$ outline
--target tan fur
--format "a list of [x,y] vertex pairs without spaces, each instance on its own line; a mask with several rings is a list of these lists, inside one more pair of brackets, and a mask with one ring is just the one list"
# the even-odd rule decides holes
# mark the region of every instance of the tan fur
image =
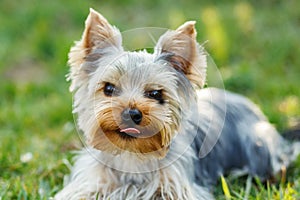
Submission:
[[174,67],[178,70],[183,72],[190,80],[195,86],[203,87],[205,83],[206,71],[206,57],[201,50],[196,40],[197,33],[194,26],[196,21],[188,21],[182,25],[174,31],[170,31],[164,34],[160,39],[156,47],[157,51],[161,54],[166,53],[170,53],[172,54],[170,58],[168,58]]
[[[108,106],[101,106],[97,112],[96,115],[98,123],[98,127],[97,131],[91,134],[89,142],[93,147],[103,151],[108,151],[112,153],[119,153],[123,151],[128,151],[134,153],[155,155],[162,158],[165,155],[169,145],[171,137],[169,135],[174,128],[171,124],[163,124],[166,120],[167,109],[162,116],[162,110],[155,105],[158,103],[153,100],[145,98],[138,101],[129,101],[121,99],[117,97],[111,97],[112,101],[107,101]],[[138,135],[136,139],[123,139],[117,132],[123,127],[127,127],[122,124],[120,116],[122,111],[128,107],[137,108],[142,112],[143,116],[141,123],[137,128],[144,134]],[[103,87],[96,92],[100,97],[96,98],[103,99],[108,99],[103,94]]]
[[[121,39],[119,30],[109,24],[105,18],[100,14],[92,9],[90,9],[90,13],[87,18],[85,22],[85,29],[83,33],[80,41],[75,42],[75,45],[71,49],[69,53],[69,58],[68,62],[71,67],[71,72],[68,78],[73,81],[69,90],[73,91],[86,81],[88,74],[82,72],[82,64],[87,60],[87,56],[96,48],[103,48],[113,47],[114,51],[118,52],[123,50],[121,45],[122,41]],[[89,62],[91,59],[94,60],[100,59],[99,58],[104,55],[99,54],[93,54],[92,57],[89,57]]]

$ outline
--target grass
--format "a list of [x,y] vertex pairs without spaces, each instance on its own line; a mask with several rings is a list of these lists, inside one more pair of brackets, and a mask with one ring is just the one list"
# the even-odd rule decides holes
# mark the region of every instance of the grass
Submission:
[[[226,89],[244,94],[258,104],[277,128],[282,132],[300,122],[300,91],[299,87],[300,65],[300,41],[299,37],[300,27],[300,2],[295,0],[285,1],[204,1],[200,2],[195,0],[173,2],[169,0],[162,1],[158,0],[144,2],[136,0],[112,1],[106,2],[100,1],[64,0],[42,1],[33,0],[29,2],[22,0],[18,1],[2,0],[0,4],[0,138],[0,199],[47,199],[61,188],[64,175],[69,172],[70,152],[80,147],[80,142],[75,130],[71,111],[72,97],[68,90],[69,84],[64,80],[69,68],[66,65],[68,51],[74,40],[79,39],[83,29],[83,23],[88,13],[88,8],[92,7],[99,11],[122,30],[146,26],[175,28],[187,20],[197,20],[198,40],[202,43],[209,41],[204,45],[219,69]],[[250,189],[246,191],[246,180],[226,178],[230,199],[243,199],[249,190],[249,199],[300,199],[300,160],[287,170],[287,181],[275,184],[263,184],[256,180],[250,185]],[[215,191],[216,199],[225,199],[222,186],[218,185]],[[211,73],[208,84],[214,86],[214,77]]]

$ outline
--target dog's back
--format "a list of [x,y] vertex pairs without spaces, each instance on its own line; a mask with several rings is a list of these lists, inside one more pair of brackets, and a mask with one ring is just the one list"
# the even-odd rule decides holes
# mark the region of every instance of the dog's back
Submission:
[[197,128],[197,134],[193,146],[197,154],[199,153],[199,158],[196,162],[196,179],[202,185],[208,186],[216,183],[220,175],[227,174],[231,172],[235,172],[239,174],[249,174],[252,176],[257,176],[263,180],[269,178],[274,174],[280,171],[282,166],[287,166],[298,155],[300,148],[300,143],[295,143],[290,145],[276,130],[267,120],[258,107],[246,98],[233,93],[218,89],[209,88],[198,91],[198,100],[199,118],[198,122],[192,122]]

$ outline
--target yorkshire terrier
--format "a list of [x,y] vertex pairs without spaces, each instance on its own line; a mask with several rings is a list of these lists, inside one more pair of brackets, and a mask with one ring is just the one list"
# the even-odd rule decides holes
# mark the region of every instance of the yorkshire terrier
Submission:
[[245,97],[216,88],[205,88],[207,60],[203,47],[196,42],[195,21],[188,21],[175,30],[169,30],[160,37],[152,54],[145,51],[124,51],[121,34],[117,28],[109,24],[103,16],[91,9],[86,21],[82,37],[71,49],[69,55],[71,90],[74,94],[73,111],[77,116],[78,128],[83,132],[87,147],[78,155],[68,181],[60,192],[53,198],[58,200],[79,199],[136,199],[140,200],[159,199],[190,200],[194,199],[207,200],[214,199],[210,188],[218,182],[220,176],[233,172],[247,174],[252,177],[258,177],[262,180],[267,180],[295,159],[300,149],[300,143],[286,141],[268,121],[259,109]]

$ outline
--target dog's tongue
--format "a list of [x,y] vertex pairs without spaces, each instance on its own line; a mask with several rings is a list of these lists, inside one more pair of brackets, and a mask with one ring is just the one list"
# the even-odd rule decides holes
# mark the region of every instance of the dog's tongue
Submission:
[[121,129],[120,132],[123,132],[133,134],[138,134],[141,132],[137,129],[133,128],[124,128],[126,129]]

